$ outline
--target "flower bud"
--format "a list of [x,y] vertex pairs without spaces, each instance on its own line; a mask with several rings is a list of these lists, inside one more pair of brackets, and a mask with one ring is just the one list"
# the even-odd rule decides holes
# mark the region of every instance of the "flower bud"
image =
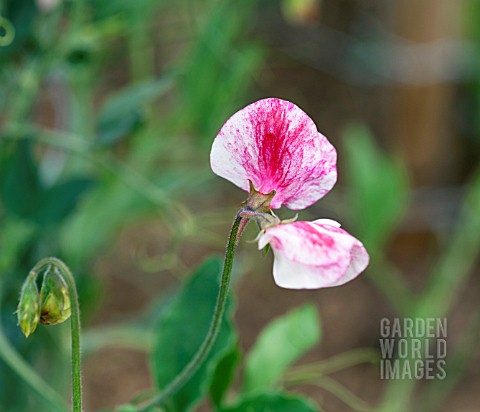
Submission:
[[71,316],[71,304],[68,286],[65,281],[56,268],[52,270],[51,266],[47,270],[44,276],[40,293],[41,303],[40,323],[47,325],[56,325],[64,322]]
[[18,319],[18,323],[24,335],[27,337],[34,332],[40,319],[40,297],[36,282],[37,273],[33,272],[29,274],[22,287],[17,313]]

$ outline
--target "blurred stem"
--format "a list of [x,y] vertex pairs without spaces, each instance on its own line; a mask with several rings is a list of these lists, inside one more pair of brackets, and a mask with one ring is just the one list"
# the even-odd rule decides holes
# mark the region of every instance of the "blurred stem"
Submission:
[[418,409],[424,412],[432,412],[437,411],[445,398],[459,381],[469,366],[471,366],[477,350],[480,337],[480,312],[477,312],[474,317],[470,322],[467,330],[462,337],[453,355],[448,357],[448,363],[446,369],[446,379],[433,381],[422,393]]
[[94,75],[91,68],[87,67],[83,67],[74,72],[71,78],[70,83],[72,92],[71,105],[72,103],[71,114],[71,127],[73,132],[78,136],[86,140],[92,140],[94,137],[93,125],[95,124],[92,109],[93,96],[91,80]]
[[86,7],[85,0],[74,0],[72,6],[71,10],[70,17],[71,30],[79,30],[84,22],[86,21]]
[[193,221],[190,211],[183,205],[172,200],[168,193],[132,168],[118,159],[113,154],[91,150],[95,147],[91,143],[72,133],[44,130],[38,127],[21,123],[10,123],[6,125],[4,133],[0,135],[0,139],[9,139],[13,140],[22,139],[33,139],[38,142],[57,147],[79,155],[90,160],[101,167],[114,173],[119,177],[122,183],[160,208],[169,210],[175,217],[166,221],[167,225],[171,222],[189,222]]
[[[61,37],[51,36],[51,44],[45,45],[43,51],[29,63],[19,76],[19,81],[17,93],[15,93],[15,98],[10,105],[8,119],[13,123],[22,123],[28,118],[31,108],[35,104],[38,91],[42,80],[52,66],[57,62],[63,59],[70,49],[69,39],[71,32],[78,30],[84,20],[85,14],[85,0],[75,0],[72,9],[72,24],[67,33],[62,33]],[[52,23],[56,24],[56,19],[53,19]],[[56,35],[57,31],[55,28],[54,32]]]
[[35,102],[37,93],[42,79],[51,62],[50,55],[48,55],[41,59],[37,59],[32,62],[21,72],[19,76],[18,93],[10,106],[9,120],[14,123],[21,123],[27,118],[32,107]]
[[68,409],[63,398],[43,380],[18,353],[5,336],[1,327],[0,328],[0,358],[38,395],[39,399],[43,400],[54,411],[64,412],[69,410]]
[[416,316],[440,317],[445,315],[457,295],[460,288],[470,272],[480,252],[480,169],[469,186],[460,218],[448,249],[443,255],[436,268],[430,278],[429,285],[415,311]]
[[380,358],[380,354],[378,350],[367,348],[360,348],[339,354],[318,362],[293,367],[288,370],[285,377],[286,382],[291,383],[302,382],[306,380],[317,379],[322,375],[330,374],[349,367],[364,363],[378,363]]
[[[370,261],[369,275],[377,287],[388,300],[398,314],[405,316],[410,312],[414,301],[414,297],[401,274],[395,266],[391,263],[380,252],[372,255]],[[382,247],[371,248],[374,250],[380,251]]]
[[310,382],[311,385],[314,385],[322,388],[334,395],[343,402],[351,408],[356,411],[361,412],[373,412],[378,411],[376,407],[371,406],[357,396],[346,388],[341,384],[333,379],[325,376],[315,382]]
[[149,403],[138,410],[141,412],[147,412],[158,406],[162,405],[167,399],[177,391],[189,380],[202,364],[210,351],[215,341],[221,326],[223,315],[227,301],[231,274],[236,246],[241,235],[240,228],[246,219],[237,214],[232,226],[228,241],[221,281],[213,316],[208,332],[202,344],[195,355],[179,374],[175,377],[167,387]]
[[82,412],[82,395],[81,372],[80,338],[80,332],[81,328],[80,321],[80,312],[78,295],[73,275],[67,266],[60,260],[54,257],[51,257],[40,260],[30,272],[39,272],[51,265],[58,269],[68,286],[72,304],[71,325],[71,338],[72,360],[72,382],[73,404],[73,412]]
[[[414,318],[441,318],[447,314],[461,286],[469,274],[480,251],[480,171],[477,171],[468,190],[461,215],[451,242],[431,276],[428,287],[406,316]],[[405,412],[412,410],[412,397],[417,383],[415,379],[405,380],[391,380],[387,388],[382,408],[382,412]]]
[[121,324],[121,325],[109,325],[91,329],[86,331],[84,330],[82,334],[82,350],[85,356],[86,355],[112,345],[112,344],[126,348],[145,352],[149,352],[151,350],[153,335],[151,332],[137,326],[133,326]]
[[[50,37],[51,42],[49,45],[45,45],[43,51],[31,60],[19,74],[17,88],[14,95],[15,97],[9,105],[9,112],[7,118],[13,123],[21,123],[26,121],[34,104],[36,103],[36,99],[43,77],[47,74],[49,70],[55,63],[63,58],[66,49],[64,39],[68,37],[65,33],[60,40],[55,34]],[[51,23],[56,24],[55,18]],[[52,30],[56,33],[56,28]]]
[[130,66],[131,70],[131,77],[134,83],[135,82],[143,81],[154,77],[154,55],[152,39],[150,31],[151,24],[150,21],[145,22],[141,17],[132,16],[131,29],[129,33],[128,40]]
[[[91,67],[78,67],[70,76],[69,82],[71,91],[70,94],[70,126],[71,130],[75,135],[84,140],[89,142],[93,141],[95,133],[93,124],[95,124],[92,105],[93,99],[92,85],[90,80],[93,76]],[[77,157],[70,160],[69,165],[70,171],[77,173],[85,172],[91,164],[85,163],[85,159]]]

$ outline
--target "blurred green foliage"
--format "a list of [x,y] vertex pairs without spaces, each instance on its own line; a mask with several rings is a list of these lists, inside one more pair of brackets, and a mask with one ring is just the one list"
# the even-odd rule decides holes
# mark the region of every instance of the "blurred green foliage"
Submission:
[[210,386],[210,397],[212,402],[218,409],[224,402],[229,389],[232,386],[236,371],[242,356],[237,344],[219,361],[213,374]]
[[317,344],[320,338],[320,329],[318,316],[315,308],[311,305],[305,305],[272,322],[264,329],[246,358],[245,364],[243,393],[248,394],[275,388],[287,368],[306,352]]
[[352,217],[359,234],[369,253],[371,261],[369,273],[377,285],[397,311],[404,313],[411,306],[412,296],[401,274],[390,264],[385,256],[385,252],[387,243],[406,212],[409,199],[409,190],[407,172],[406,168],[399,159],[395,159],[382,152],[376,143],[373,134],[363,124],[352,124],[343,131],[344,143],[346,158],[346,171],[349,182],[348,187],[348,199],[351,206]]
[[[181,203],[208,187],[208,143],[225,118],[243,101],[255,72],[262,63],[262,47],[247,38],[245,32],[256,6],[253,0],[247,5],[209,0],[194,3],[189,1],[171,2],[148,0],[133,2],[120,0],[110,1],[43,2],[28,0],[8,0],[0,5],[0,15],[15,27],[15,36],[12,44],[0,48],[0,100],[3,127],[0,136],[0,262],[2,325],[7,337],[30,363],[48,354],[49,363],[39,362],[37,370],[61,391],[68,389],[68,353],[64,350],[52,351],[52,342],[61,342],[66,330],[62,327],[35,335],[35,342],[22,339],[12,316],[22,280],[29,269],[41,257],[55,254],[70,264],[77,277],[85,320],[98,303],[99,287],[91,271],[92,262],[108,246],[120,229],[144,216],[159,215],[166,219],[172,238],[185,237],[198,230],[191,229],[192,213]],[[0,361],[0,405],[7,410],[30,410],[33,403],[28,387]],[[159,64],[155,50],[172,46],[176,51]]]
[[[218,289],[210,286],[219,284],[219,275],[222,269],[222,259],[213,258],[204,263],[193,275],[183,287],[169,307],[162,313],[155,330],[155,340],[151,356],[153,373],[157,385],[160,390],[167,386],[182,370],[185,365],[193,358],[207,333],[213,315]],[[225,314],[221,329],[213,347],[208,356],[200,368],[186,384],[176,393],[172,397],[169,403],[173,410],[184,411],[189,411],[207,394],[212,378],[212,373],[220,360],[236,346],[237,337],[232,324],[232,306],[230,302]]]
[[383,248],[387,240],[406,211],[409,191],[407,173],[401,161],[388,158],[376,145],[374,138],[363,124],[353,124],[344,130],[344,142],[348,177],[352,210],[360,238],[369,251],[375,251]]
[[[210,194],[212,174],[208,166],[208,145],[223,122],[244,103],[268,51],[249,32],[261,1],[183,0],[111,0],[58,1],[50,10],[34,0],[5,0],[0,6],[0,13],[16,30],[12,43],[0,49],[0,284],[0,411],[66,410],[58,393],[68,393],[68,353],[63,342],[68,329],[60,327],[47,331],[41,328],[26,342],[16,325],[14,314],[22,281],[37,259],[50,255],[59,256],[71,266],[77,278],[85,320],[94,310],[101,295],[92,269],[94,260],[106,250],[120,230],[144,217],[162,218],[173,246],[179,239],[200,241],[209,234],[209,219],[196,217],[198,195]],[[413,290],[399,269],[388,260],[386,249],[407,210],[410,194],[406,165],[380,149],[373,134],[361,123],[344,129],[348,203],[352,210],[352,221],[372,257],[368,274],[399,316],[445,316],[454,304],[480,250],[480,187],[478,174],[467,187],[461,215],[442,245],[442,255],[430,274],[424,291]],[[308,304],[272,321],[263,331],[245,359],[240,351],[230,309],[216,349],[191,382],[173,399],[167,410],[189,410],[207,397],[218,411],[318,411],[308,400],[284,394],[283,389],[296,382],[314,383],[331,392],[357,411],[369,409],[344,388],[327,379],[329,359],[297,369],[291,365],[320,341],[320,325],[316,311]],[[160,296],[158,306],[134,325],[125,324],[98,331],[85,331],[87,353],[109,344],[108,338],[151,352],[153,374],[160,389],[187,363],[207,330],[220,263],[215,258],[205,262],[172,298]],[[431,383],[419,401],[423,412],[433,411],[461,377],[475,348],[475,333],[467,329],[468,348],[453,355],[460,359],[445,382]],[[379,410],[386,412],[411,411],[416,382],[390,382]],[[478,136],[479,76],[474,75],[468,89],[472,128]],[[475,48],[480,44],[478,20],[480,5],[472,0],[469,33]],[[371,353],[329,360],[335,371],[373,358]],[[117,410],[135,410],[133,403]],[[479,56],[472,55],[474,68]]]
[[[233,304],[230,300],[219,335],[212,350],[206,360],[185,386],[172,396],[165,406],[167,410],[178,411],[190,411],[209,394],[214,408],[219,411],[286,410],[294,406],[300,411],[317,411],[319,410],[302,397],[294,397],[281,392],[281,378],[288,366],[318,343],[320,334],[318,314],[312,304],[302,306],[272,321],[262,332],[254,346],[242,363],[242,355],[238,347],[238,336],[232,321]],[[159,390],[164,389],[191,360],[200,346],[208,330],[215,306],[217,291],[212,285],[218,285],[222,266],[221,258],[210,258],[201,265],[179,290],[169,305],[162,310],[154,329],[154,341],[151,357],[153,373]],[[235,376],[243,363],[245,372],[242,380],[244,391],[236,396],[233,402],[229,393]],[[122,407],[129,411],[127,406]]]
[[[394,266],[387,258],[385,244],[404,215],[408,198],[406,171],[404,166],[396,160],[388,157],[375,145],[373,135],[364,127],[356,125],[345,130],[346,151],[348,159],[349,189],[350,202],[354,207],[354,221],[367,245],[371,258],[368,274],[400,316],[408,318],[441,318],[448,315],[478,258],[480,249],[480,170],[476,170],[466,188],[461,209],[435,264],[430,273],[426,274],[427,284],[422,290],[413,290],[399,269]],[[452,363],[447,365],[447,379],[432,382],[422,392],[420,396],[415,397],[414,392],[420,383],[414,379],[392,380],[385,390],[385,397],[378,410],[384,412],[402,412],[411,410],[418,403],[424,406],[422,411],[434,411],[458,381],[461,374],[465,372],[466,362]],[[471,337],[478,321],[474,319],[463,334]],[[466,356],[461,347],[455,355],[462,359]],[[410,350],[415,344],[414,339],[408,339],[408,343]]]
[[221,412],[261,412],[266,411],[287,412],[291,411],[306,412],[310,412],[319,411],[319,409],[314,406],[309,402],[302,398],[284,394],[282,393],[267,393],[269,394],[264,394],[245,399],[235,406],[221,409]]

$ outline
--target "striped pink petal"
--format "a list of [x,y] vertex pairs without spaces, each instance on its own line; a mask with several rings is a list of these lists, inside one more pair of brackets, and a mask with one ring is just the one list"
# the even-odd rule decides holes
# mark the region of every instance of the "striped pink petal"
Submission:
[[259,249],[263,248],[268,242],[271,246],[275,256],[273,273],[276,284],[281,287],[293,289],[312,289],[342,285],[358,276],[367,266],[369,262],[369,256],[361,242],[340,228],[340,224],[334,221],[324,219],[311,222],[299,221],[285,224],[281,224],[265,229],[265,233],[259,238]]
[[324,196],[334,185],[337,177],[336,164],[336,151],[324,135],[319,133],[312,119],[293,103],[276,98],[268,98],[253,103],[236,113],[224,124],[213,143],[211,154],[211,166],[214,173],[230,181],[244,190],[249,191],[249,179],[258,191],[265,194],[275,189],[276,193],[271,204],[271,208],[279,208],[283,205],[295,210],[306,208]]

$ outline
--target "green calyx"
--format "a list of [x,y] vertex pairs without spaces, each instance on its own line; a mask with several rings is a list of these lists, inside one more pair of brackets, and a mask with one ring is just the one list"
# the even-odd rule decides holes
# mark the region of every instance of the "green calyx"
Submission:
[[269,226],[273,226],[281,222],[271,209],[271,202],[276,193],[274,190],[267,194],[264,194],[256,190],[252,182],[249,179],[250,188],[249,195],[246,201],[242,205],[242,209],[240,209],[239,214],[245,221],[252,219],[256,220],[260,228],[263,229]]
[[245,208],[254,212],[261,213],[267,213],[271,211],[271,202],[276,193],[274,189],[269,194],[264,194],[256,190],[253,183],[249,179],[250,188],[249,195],[245,203]]

